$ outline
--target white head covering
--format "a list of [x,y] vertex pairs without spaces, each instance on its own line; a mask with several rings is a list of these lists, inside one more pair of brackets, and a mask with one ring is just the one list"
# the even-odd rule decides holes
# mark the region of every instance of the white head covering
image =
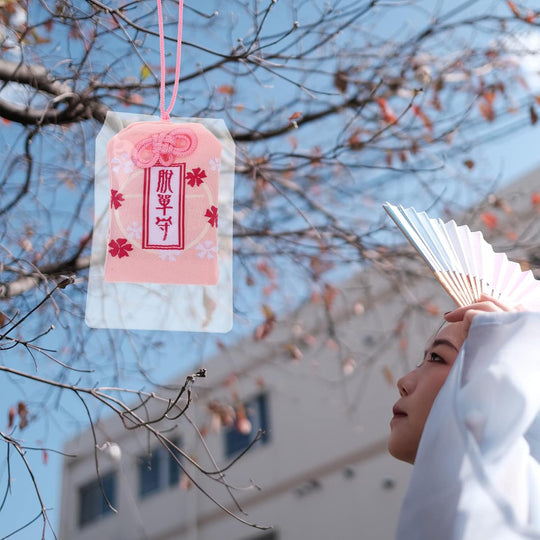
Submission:
[[445,383],[435,401],[423,431],[409,488],[402,507],[397,534],[397,540],[483,540],[540,539],[540,313],[486,313],[475,317],[468,336]]

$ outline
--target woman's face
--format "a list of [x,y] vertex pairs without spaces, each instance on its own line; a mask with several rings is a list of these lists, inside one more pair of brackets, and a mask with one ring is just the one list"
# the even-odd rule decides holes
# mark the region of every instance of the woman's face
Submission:
[[397,386],[401,397],[394,406],[393,411],[394,415],[390,423],[391,429],[388,445],[389,453],[396,458],[414,464],[418,447],[424,426],[436,396],[444,383],[449,372],[467,335],[465,324],[461,322],[445,324],[429,342],[422,362],[413,370],[399,380]]

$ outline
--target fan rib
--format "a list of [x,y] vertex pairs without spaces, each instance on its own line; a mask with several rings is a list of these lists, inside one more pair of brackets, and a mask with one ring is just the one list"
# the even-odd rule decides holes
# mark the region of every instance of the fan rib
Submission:
[[531,271],[522,271],[519,264],[509,260],[505,253],[496,253],[479,231],[471,231],[467,225],[458,226],[453,220],[446,223],[439,219],[430,218],[425,212],[418,212],[414,209],[385,203],[383,207],[410,243],[422,257],[443,287],[459,306],[469,305],[479,300],[483,293],[512,305],[519,305],[540,309],[540,282],[535,279]]

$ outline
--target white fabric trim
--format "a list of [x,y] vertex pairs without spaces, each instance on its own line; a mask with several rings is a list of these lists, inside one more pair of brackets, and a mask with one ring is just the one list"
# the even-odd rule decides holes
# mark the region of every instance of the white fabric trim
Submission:
[[540,539],[540,313],[491,313],[475,316],[468,336],[444,385],[435,400],[422,435],[410,484],[402,507],[397,534],[397,540],[491,540]]

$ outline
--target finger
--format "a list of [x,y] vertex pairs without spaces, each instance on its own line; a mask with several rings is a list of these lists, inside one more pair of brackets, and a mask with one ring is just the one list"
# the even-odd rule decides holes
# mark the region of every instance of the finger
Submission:
[[504,303],[497,299],[486,294],[482,294],[480,297],[480,301],[482,302],[487,301],[493,303],[504,311],[512,311],[516,309],[515,307]]
[[504,311],[501,307],[489,301],[484,302],[480,302],[459,308],[451,312],[447,313],[444,317],[448,322],[455,322],[463,320],[467,313],[471,312],[475,314],[482,312],[499,312]]
[[491,312],[510,311],[510,308],[498,302],[496,303],[490,299],[484,301],[478,302],[467,306],[461,307],[444,315],[445,320],[449,322],[457,322],[463,320],[467,313],[471,312],[472,316],[473,316],[481,312]]
[[[472,323],[473,318],[479,314],[489,312],[487,311],[482,309],[471,309],[466,311],[464,315],[463,320],[465,324],[467,332],[470,327]],[[492,311],[488,311],[490,312],[500,311],[498,310],[494,310]]]
[[471,325],[474,318],[475,317],[480,314],[490,312],[495,312],[499,311],[500,312],[502,310],[485,311],[487,310],[479,309],[470,309],[465,312],[463,319],[463,323],[465,331],[468,334]]

